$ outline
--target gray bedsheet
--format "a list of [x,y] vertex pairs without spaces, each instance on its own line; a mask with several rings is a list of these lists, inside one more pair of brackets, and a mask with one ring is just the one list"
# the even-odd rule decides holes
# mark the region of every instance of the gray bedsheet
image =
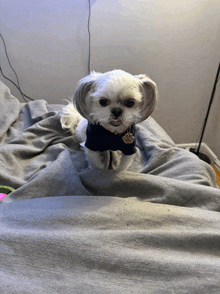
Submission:
[[211,167],[189,152],[178,148],[162,128],[151,118],[137,126],[137,145],[139,151],[129,171],[118,173],[110,171],[96,171],[88,169],[84,153],[72,136],[60,128],[59,115],[62,105],[48,105],[44,99],[23,104],[10,94],[9,89],[0,82],[0,185],[7,185],[17,189],[0,202],[0,293],[163,293],[220,293],[220,215],[220,190],[216,184],[214,171]]

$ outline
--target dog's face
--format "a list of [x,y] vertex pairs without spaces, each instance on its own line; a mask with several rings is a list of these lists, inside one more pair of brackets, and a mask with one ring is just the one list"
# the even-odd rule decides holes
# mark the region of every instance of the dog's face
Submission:
[[121,70],[114,70],[103,74],[94,72],[80,81],[74,96],[74,101],[79,112],[83,116],[93,123],[98,123],[108,130],[114,133],[122,133],[133,124],[145,120],[152,112],[155,106],[157,98],[157,91],[156,84],[145,75],[134,76]]

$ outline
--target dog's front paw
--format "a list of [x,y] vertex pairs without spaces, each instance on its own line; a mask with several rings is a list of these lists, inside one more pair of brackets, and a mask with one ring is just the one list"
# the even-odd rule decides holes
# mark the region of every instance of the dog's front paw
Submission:
[[103,169],[105,168],[105,159],[104,152],[99,152],[93,151],[84,146],[84,148],[89,165],[90,168],[94,168]]
[[102,169],[119,171],[126,170],[127,170],[132,163],[134,155],[125,155],[120,151],[110,151],[110,150],[102,152],[97,151],[92,151],[84,146],[85,152],[89,163],[89,167],[92,168]]

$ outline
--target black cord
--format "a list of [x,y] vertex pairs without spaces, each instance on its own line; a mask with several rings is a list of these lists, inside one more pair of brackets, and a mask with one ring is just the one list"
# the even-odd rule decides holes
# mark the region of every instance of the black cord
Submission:
[[25,102],[27,103],[27,101],[24,97],[23,94],[20,89],[15,82],[14,82],[5,76],[2,70],[1,65],[0,67],[0,71],[3,77],[11,82],[20,92]]
[[90,0],[88,0],[89,8],[88,23],[88,30],[89,42],[89,46],[88,61],[88,74],[90,74],[90,73],[91,69],[90,71],[91,56],[91,40],[90,25],[91,9],[91,5]]
[[211,107],[214,97],[216,89],[217,84],[219,80],[220,68],[220,61],[219,64],[215,80],[213,87],[213,88],[209,104],[205,120],[204,125],[203,127],[201,136],[197,150],[197,154],[199,154],[199,149],[200,151],[201,144],[203,137],[206,126],[208,119],[209,114]]
[[1,33],[0,32],[0,36],[2,40],[4,47],[6,56],[9,64],[16,77],[18,86],[20,89],[20,85],[18,77],[16,72],[12,66],[11,64],[7,50],[7,48],[3,37]]
[[27,99],[26,101],[25,97],[33,101],[35,100],[26,95],[21,91],[21,89],[18,76],[16,72],[12,66],[10,60],[7,50],[6,44],[3,37],[1,33],[0,32],[0,36],[2,40],[4,47],[6,56],[10,67],[14,73],[16,77],[17,81],[17,84],[10,79],[4,75],[1,65],[0,67],[0,71],[3,77],[9,81],[14,85],[15,85],[18,90],[20,91],[21,95],[25,102],[27,102]]
[[[191,148],[190,151],[194,153],[198,156],[206,156],[198,151],[200,151],[200,149],[201,145],[205,130],[209,115],[209,114],[214,97],[216,89],[217,84],[220,78],[220,61],[219,64],[215,80],[212,91],[211,97],[209,103],[208,109],[206,114],[205,121],[203,126],[202,131],[199,142],[197,149]],[[200,158],[202,159],[206,161],[208,161],[204,158]]]

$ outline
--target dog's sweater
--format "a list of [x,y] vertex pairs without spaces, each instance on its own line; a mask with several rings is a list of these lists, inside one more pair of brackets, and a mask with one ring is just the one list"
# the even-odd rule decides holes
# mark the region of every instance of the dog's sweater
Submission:
[[135,153],[136,151],[135,145],[135,141],[134,139],[132,143],[125,143],[122,138],[126,133],[130,133],[134,136],[135,132],[135,128],[136,127],[132,126],[123,133],[119,134],[115,134],[107,130],[101,126],[102,125],[96,124],[88,123],[86,134],[87,137],[85,145],[87,148],[93,151],[99,151],[101,152],[109,150],[114,151],[118,150],[122,151],[124,155],[131,155]]

